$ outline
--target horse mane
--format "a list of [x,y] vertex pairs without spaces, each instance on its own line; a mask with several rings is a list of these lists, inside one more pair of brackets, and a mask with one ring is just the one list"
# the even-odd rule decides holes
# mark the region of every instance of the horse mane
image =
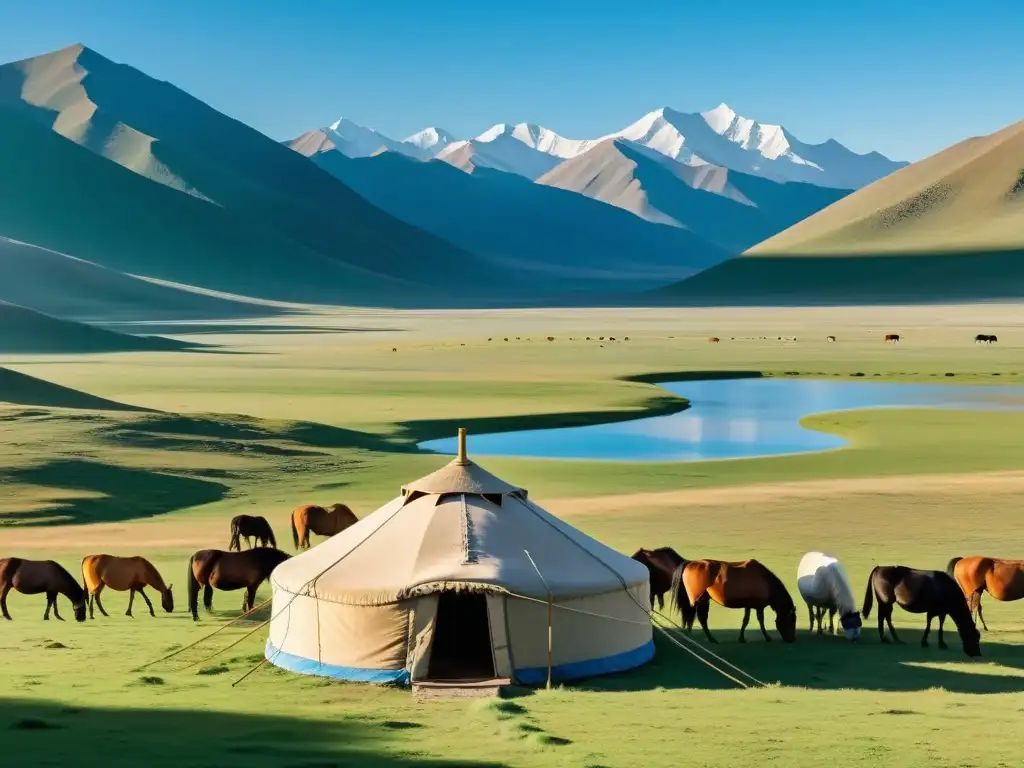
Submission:
[[[790,594],[781,579],[772,571],[757,560],[751,562],[756,562],[764,572],[766,580],[768,581],[773,593],[773,601],[772,606],[774,610],[778,606],[792,609],[795,605]],[[782,598],[778,603],[774,602],[774,598]]]
[[148,559],[140,557],[144,570],[151,581],[150,584],[162,594],[167,590],[167,584],[158,570]]
[[55,561],[50,561],[55,568],[61,580],[64,584],[66,590],[65,594],[76,603],[85,596],[85,588],[61,565]]

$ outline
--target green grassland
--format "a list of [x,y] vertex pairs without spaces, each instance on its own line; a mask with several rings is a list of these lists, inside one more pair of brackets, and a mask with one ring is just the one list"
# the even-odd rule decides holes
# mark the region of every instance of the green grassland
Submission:
[[[152,618],[137,600],[134,619],[123,616],[126,596],[107,593],[108,619],[42,622],[43,599],[11,595],[12,622],[0,624],[0,720],[6,755],[35,765],[536,765],[540,766],[723,765],[1017,765],[1024,694],[1024,605],[987,602],[982,660],[968,661],[952,633],[949,651],[917,646],[923,622],[903,612],[894,617],[907,645],[883,648],[870,620],[860,646],[802,632],[795,645],[764,644],[755,630],[744,647],[735,642],[740,614],[713,606],[710,619],[723,656],[770,686],[743,691],[661,638],[655,662],[635,672],[500,701],[416,703],[407,692],[305,678],[264,666],[232,688],[260,659],[265,634],[252,622],[230,628],[167,662],[139,667],[205,636],[237,614],[241,595],[217,593],[214,614],[194,625],[183,606],[185,563],[194,548],[227,545],[229,516],[243,511],[266,515],[284,539],[288,510],[299,503],[345,501],[364,515],[397,494],[400,484],[438,468],[446,458],[414,452],[415,441],[452,434],[457,425],[477,431],[585,423],[686,407],[650,382],[706,370],[923,382],[1024,383],[1024,341],[1012,308],[970,307],[909,310],[495,313],[489,315],[361,312],[295,320],[292,334],[261,332],[259,325],[181,338],[215,346],[214,351],[8,358],[1,362],[15,371],[145,411],[104,411],[13,402],[0,406],[0,555],[55,558],[72,571],[91,552],[148,555],[176,587],[177,611]],[[690,557],[759,558],[781,575],[794,595],[796,562],[808,548],[827,548],[841,557],[859,594],[872,564],[890,562],[941,569],[951,556],[976,552],[1019,557],[1024,528],[1018,473],[1024,469],[1024,414],[911,409],[846,412],[808,417],[805,425],[846,436],[849,447],[821,454],[687,464],[486,460],[481,462],[590,534],[628,553],[638,546],[671,545]],[[775,494],[780,483],[818,482],[809,492]],[[974,346],[975,332],[999,333],[999,345]],[[312,323],[364,332],[304,331]],[[905,335],[900,347],[881,343],[887,331]],[[753,495],[728,496],[751,485]]]

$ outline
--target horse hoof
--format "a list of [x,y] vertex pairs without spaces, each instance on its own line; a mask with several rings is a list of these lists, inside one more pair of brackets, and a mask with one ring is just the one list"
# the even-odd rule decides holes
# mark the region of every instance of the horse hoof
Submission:
[[939,648],[944,650],[948,649],[948,645],[944,643],[940,643],[939,646]]

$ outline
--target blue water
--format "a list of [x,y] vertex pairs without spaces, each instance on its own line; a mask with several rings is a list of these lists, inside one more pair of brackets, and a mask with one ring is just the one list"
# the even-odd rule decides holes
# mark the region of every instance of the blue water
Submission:
[[[665,389],[689,399],[692,407],[680,413],[614,423],[577,427],[469,435],[468,446],[470,455],[570,459],[595,459],[625,461],[688,461],[755,457],[836,449],[847,443],[843,438],[801,427],[798,420],[807,415],[830,411],[885,407],[928,407],[954,409],[996,409],[1019,410],[1024,408],[1024,386],[956,386],[765,378],[676,382],[662,385]],[[421,442],[420,449],[452,455],[458,448],[455,437]]]

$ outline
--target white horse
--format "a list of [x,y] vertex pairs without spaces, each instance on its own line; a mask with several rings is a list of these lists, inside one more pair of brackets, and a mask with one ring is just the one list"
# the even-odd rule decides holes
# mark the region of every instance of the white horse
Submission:
[[819,635],[823,632],[823,617],[827,608],[830,620],[829,633],[835,635],[834,618],[838,611],[840,618],[840,623],[848,641],[857,642],[861,630],[862,620],[854,599],[850,583],[840,563],[835,557],[825,553],[813,551],[803,555],[798,568],[798,588],[809,609],[811,631],[817,619]]

